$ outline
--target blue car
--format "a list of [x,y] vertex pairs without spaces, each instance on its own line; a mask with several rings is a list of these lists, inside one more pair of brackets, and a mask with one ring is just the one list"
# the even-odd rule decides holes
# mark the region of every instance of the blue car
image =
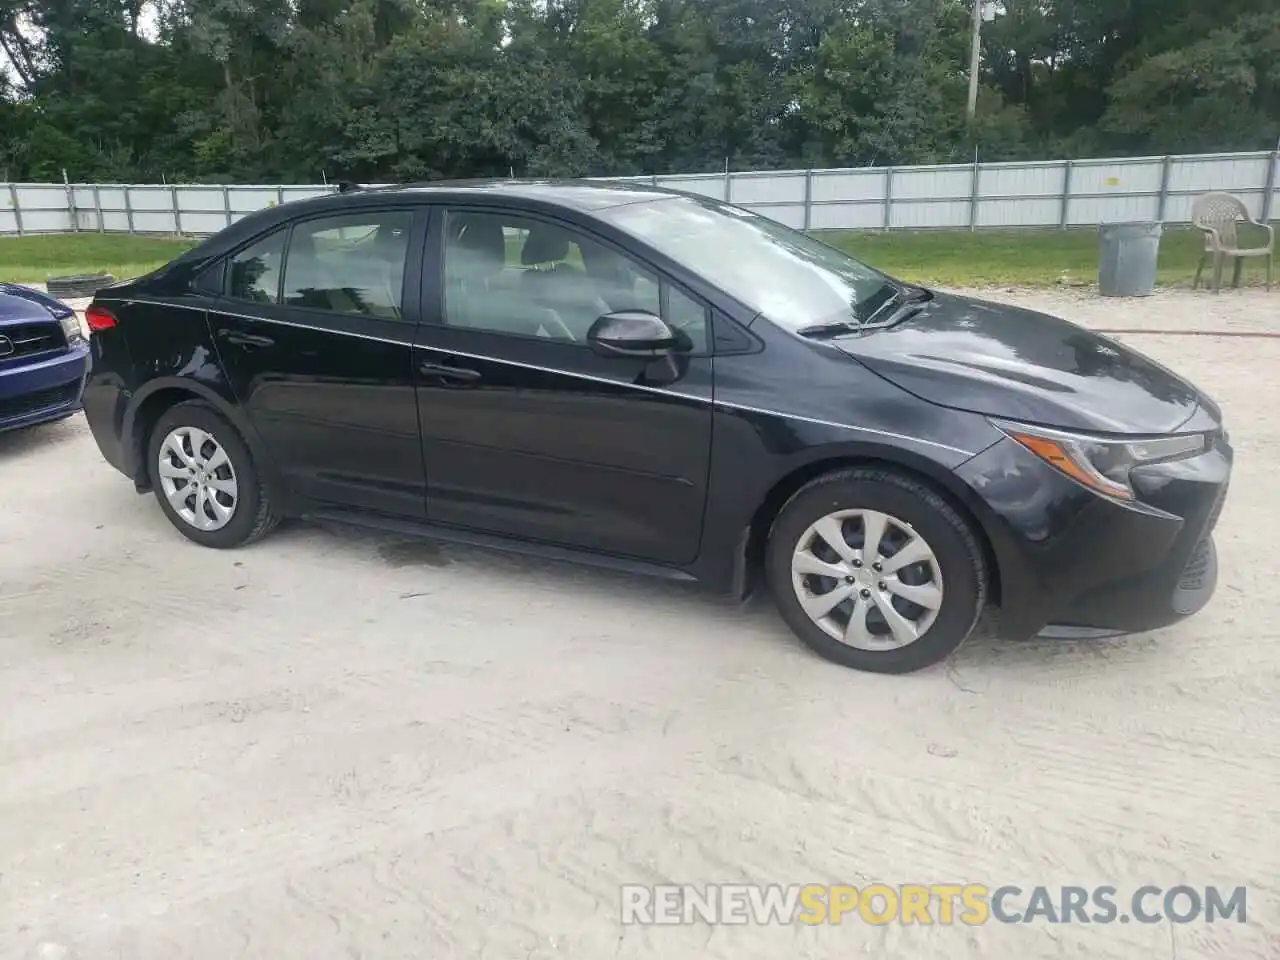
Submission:
[[81,399],[90,364],[90,348],[74,310],[59,300],[30,288],[14,284],[0,283],[0,432],[58,420],[72,415],[81,408]]

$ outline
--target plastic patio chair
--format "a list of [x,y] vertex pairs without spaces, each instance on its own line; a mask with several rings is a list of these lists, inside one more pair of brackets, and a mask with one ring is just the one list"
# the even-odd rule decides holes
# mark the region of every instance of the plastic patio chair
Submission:
[[[1267,290],[1271,289],[1275,236],[1272,226],[1253,220],[1244,202],[1233,194],[1214,192],[1199,197],[1194,203],[1192,211],[1192,223],[1205,234],[1205,248],[1196,271],[1193,289],[1198,287],[1207,260],[1212,256],[1214,263],[1213,292],[1220,292],[1225,260],[1229,257],[1235,259],[1233,286],[1240,287],[1245,258],[1266,256],[1267,260]],[[1266,246],[1244,247],[1240,245],[1239,228],[1243,224],[1266,232],[1267,238]]]

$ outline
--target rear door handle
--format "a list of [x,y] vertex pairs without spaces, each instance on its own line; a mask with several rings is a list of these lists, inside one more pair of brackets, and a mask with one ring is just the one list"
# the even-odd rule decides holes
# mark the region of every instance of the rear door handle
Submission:
[[462,382],[475,382],[481,379],[480,372],[472,369],[456,367],[447,365],[425,362],[419,365],[419,370],[424,376]]
[[275,342],[273,338],[265,336],[234,331],[225,330],[221,331],[225,340],[232,344],[249,347],[269,347],[274,346]]

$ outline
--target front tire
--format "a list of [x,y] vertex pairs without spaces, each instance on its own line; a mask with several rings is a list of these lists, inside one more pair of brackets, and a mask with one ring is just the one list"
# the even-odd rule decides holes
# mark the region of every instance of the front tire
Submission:
[[945,659],[969,636],[986,602],[987,574],[983,551],[971,526],[941,495],[910,475],[883,468],[852,468],[818,477],[799,490],[780,511],[769,536],[766,561],[769,584],[782,617],[803,642],[826,659],[860,670],[894,674],[911,672]]
[[162,414],[156,422],[148,446],[148,467],[152,488],[164,513],[177,529],[194,542],[211,548],[228,549],[251,543],[270,532],[279,523],[249,449],[237,430],[211,406],[198,400],[176,404]]

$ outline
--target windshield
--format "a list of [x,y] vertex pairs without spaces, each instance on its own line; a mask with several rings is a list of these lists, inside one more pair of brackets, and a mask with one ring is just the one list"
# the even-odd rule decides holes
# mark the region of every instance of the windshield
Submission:
[[793,330],[824,324],[865,320],[898,289],[893,281],[842,252],[765,217],[709,199],[690,197],[676,197],[649,202],[627,204],[601,211],[599,215],[697,273],[778,324]]

